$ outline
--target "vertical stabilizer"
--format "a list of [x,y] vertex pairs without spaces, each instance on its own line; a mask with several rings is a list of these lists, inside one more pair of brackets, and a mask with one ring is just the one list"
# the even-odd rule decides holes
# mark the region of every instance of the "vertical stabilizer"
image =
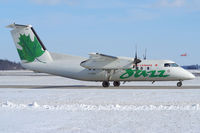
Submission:
[[12,24],[7,26],[8,28],[12,28],[12,29],[11,33],[15,44],[19,55],[22,62],[22,63],[39,62],[44,63],[51,62],[52,60],[52,58],[50,54],[47,50],[37,34],[31,25],[26,25]]

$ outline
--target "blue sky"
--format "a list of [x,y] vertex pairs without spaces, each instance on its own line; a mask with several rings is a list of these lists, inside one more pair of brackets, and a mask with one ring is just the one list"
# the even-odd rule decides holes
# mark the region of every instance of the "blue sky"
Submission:
[[[152,59],[169,59],[175,61],[179,64],[183,65],[196,64],[200,64],[200,4],[200,0],[118,0],[16,0],[0,0],[0,38],[1,42],[0,55],[0,59],[7,59],[15,61],[20,61],[14,44],[9,31],[5,26],[14,22],[22,24],[32,24],[43,42],[49,51],[88,57],[88,53],[97,52],[117,56],[134,56],[135,48],[137,44],[139,57],[142,57],[146,47],[148,49],[147,58]],[[186,53],[189,55],[186,57],[181,57],[180,54]]]

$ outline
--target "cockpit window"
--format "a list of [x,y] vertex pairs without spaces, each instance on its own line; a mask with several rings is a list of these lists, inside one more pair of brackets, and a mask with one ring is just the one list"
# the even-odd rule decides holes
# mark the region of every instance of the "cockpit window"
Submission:
[[177,67],[179,66],[175,63],[166,63],[165,62],[164,67]]
[[175,63],[173,63],[169,66],[175,67],[179,67],[180,66]]
[[165,63],[164,66],[165,67],[170,67],[170,64],[169,63]]

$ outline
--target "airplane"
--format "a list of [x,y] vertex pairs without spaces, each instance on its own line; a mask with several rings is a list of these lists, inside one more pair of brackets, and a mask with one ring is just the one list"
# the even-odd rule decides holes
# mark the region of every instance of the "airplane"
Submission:
[[42,42],[38,35],[34,29],[32,25],[23,25],[14,23],[7,26],[7,28],[12,28],[11,33],[19,55],[23,67],[34,71],[41,72],[64,77],[78,80],[89,81],[102,82],[102,87],[109,87],[111,81],[115,87],[120,87],[121,82],[140,81],[148,81],[153,83],[157,81],[178,81],[177,87],[181,87],[184,80],[191,80],[195,78],[193,74],[186,70],[181,67],[174,62],[170,60],[155,60],[139,59],[136,52],[134,58],[126,57],[122,57],[112,56],[104,54],[98,53],[93,53],[89,54],[89,58],[82,57],[56,53],[48,51]]

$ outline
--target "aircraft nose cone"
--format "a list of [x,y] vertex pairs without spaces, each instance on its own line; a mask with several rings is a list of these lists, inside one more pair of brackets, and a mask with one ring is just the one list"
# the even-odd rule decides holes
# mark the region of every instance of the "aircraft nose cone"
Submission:
[[195,79],[195,78],[194,74],[190,73],[189,78],[189,79],[193,80],[191,79]]
[[189,80],[195,79],[195,76],[190,72],[188,70],[185,76],[186,79]]

